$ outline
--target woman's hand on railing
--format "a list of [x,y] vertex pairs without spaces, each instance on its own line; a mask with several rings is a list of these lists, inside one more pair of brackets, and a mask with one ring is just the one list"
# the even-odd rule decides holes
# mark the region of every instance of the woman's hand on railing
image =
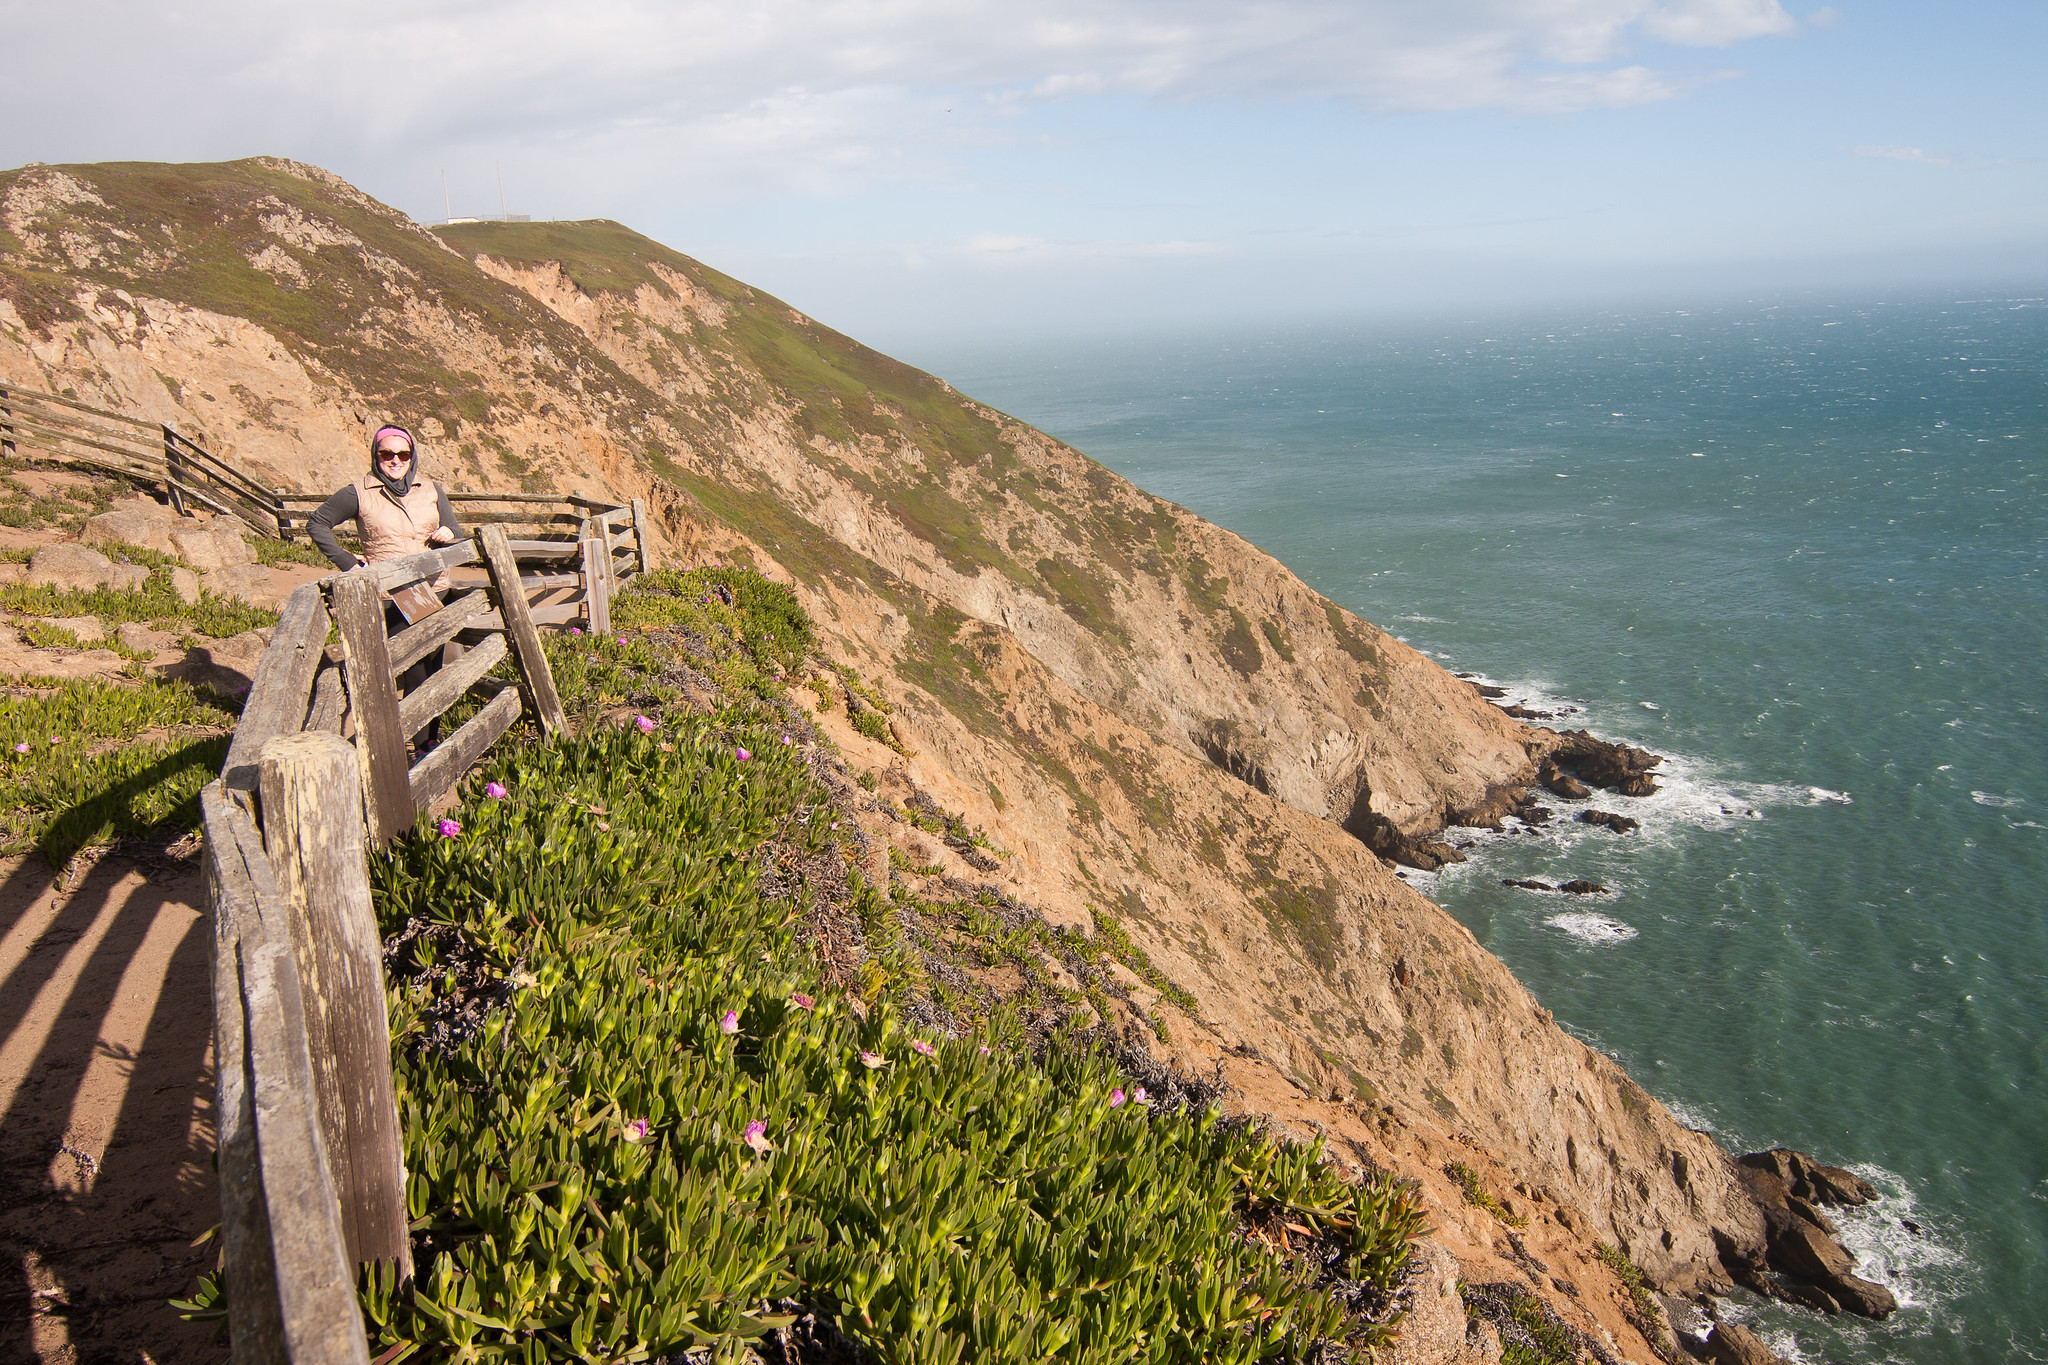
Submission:
[[444,525],[436,528],[428,537],[429,544],[445,545],[453,542],[456,537],[454,532]]

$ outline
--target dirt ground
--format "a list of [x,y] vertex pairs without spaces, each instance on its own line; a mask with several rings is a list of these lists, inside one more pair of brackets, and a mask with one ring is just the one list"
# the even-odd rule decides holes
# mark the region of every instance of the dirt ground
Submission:
[[0,860],[0,1212],[0,1363],[198,1365],[228,1358],[210,1327],[185,1323],[166,1305],[214,1265],[215,1247],[190,1244],[218,1221],[218,1194],[211,1162],[213,1142],[209,925],[197,866],[144,871],[118,855],[103,859],[66,888],[39,855]]

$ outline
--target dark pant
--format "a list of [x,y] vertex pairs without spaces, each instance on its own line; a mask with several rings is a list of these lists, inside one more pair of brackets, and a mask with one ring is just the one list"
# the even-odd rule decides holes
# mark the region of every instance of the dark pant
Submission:
[[[401,696],[411,693],[442,668],[442,649],[435,649],[396,677],[396,686]],[[438,716],[411,739],[415,750],[424,753],[439,744],[440,722]],[[395,605],[387,602],[386,607],[387,636],[395,635],[407,627],[408,623]]]

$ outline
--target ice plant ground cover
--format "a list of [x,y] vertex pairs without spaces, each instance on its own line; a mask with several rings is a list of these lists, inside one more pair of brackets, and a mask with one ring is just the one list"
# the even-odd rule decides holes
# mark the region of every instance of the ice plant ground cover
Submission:
[[38,846],[53,866],[61,866],[79,849],[125,837],[158,834],[172,839],[199,826],[198,793],[223,762],[237,704],[181,683],[154,679],[135,683],[19,678],[0,684],[0,783],[11,793],[0,811],[0,853],[14,853]]
[[[1412,1189],[1382,1176],[1347,1182],[1318,1153],[1200,1111],[1131,1101],[1136,1089],[1108,1056],[1060,1033],[1029,1051],[995,1013],[971,1022],[919,1000],[917,972],[862,973],[863,1000],[828,982],[812,926],[850,893],[863,923],[883,917],[889,895],[849,874],[841,849],[828,752],[778,741],[802,725],[773,676],[801,664],[809,633],[758,619],[780,589],[740,570],[725,570],[729,602],[688,574],[622,596],[616,616],[643,636],[563,642],[583,656],[566,689],[586,723],[576,740],[504,747],[472,778],[446,838],[427,823],[372,864],[391,972],[393,1037],[419,1277],[412,1296],[370,1276],[362,1295],[380,1359],[634,1360],[696,1349],[735,1359],[780,1323],[775,1306],[801,1303],[883,1362],[1303,1359],[1328,1341],[1367,1347],[1384,1326],[1341,1305],[1325,1287],[1335,1278],[1390,1292],[1423,1219]],[[1309,1230],[1322,1259],[1287,1259],[1246,1230],[1276,1218]],[[707,671],[721,682],[721,702],[687,712],[672,702]]]

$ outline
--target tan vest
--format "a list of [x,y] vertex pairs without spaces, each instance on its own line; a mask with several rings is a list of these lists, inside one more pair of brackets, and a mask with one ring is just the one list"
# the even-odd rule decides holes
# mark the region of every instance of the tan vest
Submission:
[[[417,476],[405,499],[395,499],[380,479],[368,474],[356,484],[358,495],[358,521],[364,548],[362,558],[368,562],[381,562],[431,549],[428,538],[440,525],[437,486],[429,479]],[[437,591],[447,586],[448,575],[444,572],[432,585]]]
[[437,486],[425,477],[416,478],[405,499],[394,499],[382,481],[373,475],[367,475],[357,483],[360,528],[364,548],[362,558],[372,563],[389,560],[430,549],[428,538],[440,525]]

